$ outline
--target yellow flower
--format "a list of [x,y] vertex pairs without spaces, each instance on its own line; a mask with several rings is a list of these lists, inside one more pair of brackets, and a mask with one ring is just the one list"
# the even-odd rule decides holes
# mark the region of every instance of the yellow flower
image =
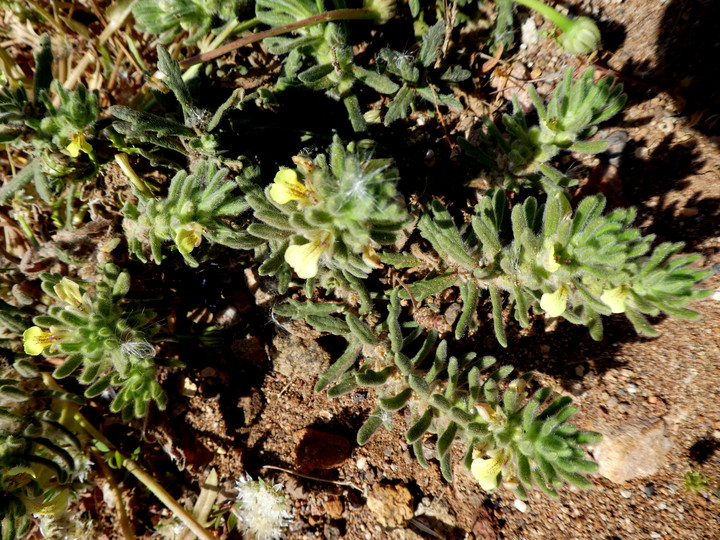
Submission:
[[77,132],[72,135],[72,140],[66,147],[66,148],[72,158],[77,158],[81,151],[89,155],[93,149],[91,145],[86,141],[84,134],[80,132]]
[[378,268],[383,268],[383,266],[379,256],[373,247],[369,244],[363,247],[362,259],[364,263],[371,267]]
[[39,327],[33,326],[24,331],[23,336],[23,340],[24,350],[26,354],[34,356],[41,354],[45,348],[53,344],[57,337],[50,332],[46,332]]
[[471,472],[478,482],[483,490],[488,491],[492,491],[498,488],[502,475],[502,470],[504,462],[504,455],[500,453],[492,458],[474,458],[471,464]]
[[551,273],[555,272],[560,269],[560,265],[556,259],[555,250],[554,246],[551,244],[547,246],[543,253],[543,257],[542,262],[543,266],[547,271]]
[[202,240],[203,227],[198,222],[190,222],[175,235],[175,242],[178,248],[178,251],[182,254],[189,254],[194,248],[199,246]]
[[604,291],[600,297],[601,301],[610,307],[613,313],[624,313],[626,309],[625,304],[628,294],[627,288],[623,286],[620,286],[612,289]]
[[297,200],[300,209],[318,202],[314,192],[309,188],[298,180],[298,175],[296,171],[292,169],[281,169],[276,175],[273,183],[270,188],[269,194],[272,199],[279,204],[285,204],[292,200]]
[[56,293],[59,299],[81,311],[85,312],[83,297],[78,284],[64,276],[59,283],[53,287],[54,292]]
[[550,317],[556,317],[562,315],[565,311],[567,307],[568,295],[568,291],[565,286],[561,286],[553,293],[544,293],[541,298],[540,302],[540,306],[546,313]]
[[23,502],[28,510],[35,516],[48,516],[57,517],[61,515],[66,509],[70,500],[70,495],[69,490],[64,489],[48,499],[48,497],[44,494],[40,496],[36,497],[21,496]]
[[482,417],[485,422],[491,423],[495,421],[497,416],[495,409],[491,405],[487,403],[478,403],[476,406],[476,410],[481,417]]
[[331,248],[332,238],[332,234],[328,232],[319,232],[314,234],[315,238],[306,244],[298,245],[293,245],[287,248],[284,256],[285,260],[293,269],[300,278],[305,279],[311,278],[316,276],[318,271],[318,265],[320,258],[327,249]]

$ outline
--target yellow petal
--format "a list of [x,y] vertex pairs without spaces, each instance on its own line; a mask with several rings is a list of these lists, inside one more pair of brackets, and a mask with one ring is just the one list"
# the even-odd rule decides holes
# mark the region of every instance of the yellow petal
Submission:
[[557,261],[555,255],[555,250],[553,245],[549,245],[545,250],[543,256],[543,266],[548,272],[552,273],[560,269],[560,265]]
[[66,148],[71,157],[75,158],[79,156],[80,152],[80,147],[78,143],[74,140],[66,146]]
[[75,158],[78,157],[81,151],[89,155],[92,151],[92,146],[87,142],[85,137],[83,133],[78,132],[73,134],[71,142],[66,146],[66,148],[71,157]]
[[318,238],[308,243],[301,245],[293,245],[287,248],[284,256],[285,260],[293,269],[300,278],[305,279],[311,278],[316,276],[319,268],[319,261],[321,256],[329,247],[332,237],[329,233],[322,233]]
[[485,421],[489,423],[495,420],[496,416],[496,412],[490,404],[486,403],[479,403],[475,406],[478,413],[483,419]]
[[182,254],[189,254],[194,248],[199,246],[202,240],[203,227],[199,224],[194,222],[188,224],[175,235],[175,242],[178,248],[178,251]]
[[370,244],[363,247],[362,259],[364,263],[371,267],[378,268],[378,269],[383,268],[380,258],[375,250]]
[[40,327],[34,326],[24,331],[23,336],[23,344],[25,353],[33,356],[41,354],[45,348],[53,343],[53,335],[49,332],[44,331]]
[[562,315],[565,311],[567,307],[568,291],[566,287],[562,286],[553,293],[544,293],[541,298],[540,306],[546,313],[549,317],[556,317]]
[[270,188],[270,197],[279,204],[285,204],[292,200],[304,200],[308,199],[308,190],[305,185],[300,182],[296,171],[292,169],[281,169],[276,175],[273,183]]
[[43,496],[33,498],[27,497],[23,497],[23,501],[32,514],[38,516],[48,516],[57,517],[63,513],[66,509],[70,500],[69,496],[69,492],[67,489],[63,489],[48,501],[45,501]]
[[502,470],[502,458],[500,456],[493,458],[477,458],[472,461],[471,466],[471,472],[478,482],[483,490],[490,491],[497,489],[500,481]]
[[628,294],[627,287],[621,286],[616,288],[604,291],[600,298],[602,302],[609,306],[613,313],[624,313],[626,309],[625,304]]
[[60,300],[84,312],[84,304],[81,291],[79,285],[66,277],[63,277],[59,283],[53,287],[54,292],[55,292]]

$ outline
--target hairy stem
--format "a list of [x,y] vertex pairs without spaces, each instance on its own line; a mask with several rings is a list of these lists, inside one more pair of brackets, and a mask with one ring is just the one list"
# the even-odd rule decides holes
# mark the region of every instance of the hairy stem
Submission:
[[305,27],[314,25],[319,23],[340,20],[350,20],[373,19],[377,17],[374,11],[367,9],[337,9],[315,15],[311,17],[286,25],[259,32],[239,39],[216,49],[189,58],[180,62],[180,67],[185,68],[203,62],[212,60],[239,48],[246,45],[260,41],[266,38],[280,35]]

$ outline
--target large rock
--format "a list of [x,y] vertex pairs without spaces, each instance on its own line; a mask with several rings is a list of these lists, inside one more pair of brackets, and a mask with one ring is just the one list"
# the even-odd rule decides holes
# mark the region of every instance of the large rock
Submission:
[[603,435],[603,440],[593,448],[593,455],[599,466],[599,474],[613,482],[620,483],[633,479],[652,475],[665,465],[666,456],[672,445],[672,441],[666,434],[666,427],[664,422],[660,419],[652,421],[631,420],[615,428],[606,430],[598,429]]

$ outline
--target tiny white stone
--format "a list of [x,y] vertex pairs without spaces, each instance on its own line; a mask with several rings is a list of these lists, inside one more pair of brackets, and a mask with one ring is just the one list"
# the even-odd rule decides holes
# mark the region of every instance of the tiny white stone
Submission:
[[367,467],[367,460],[365,457],[361,457],[357,460],[356,465],[359,471],[360,470],[365,470]]
[[528,509],[528,508],[527,504],[523,501],[519,499],[515,499],[513,503],[514,507],[519,511],[522,513],[526,513]]
[[620,490],[620,492],[621,496],[627,499],[628,499],[632,496],[632,492],[628,490]]

